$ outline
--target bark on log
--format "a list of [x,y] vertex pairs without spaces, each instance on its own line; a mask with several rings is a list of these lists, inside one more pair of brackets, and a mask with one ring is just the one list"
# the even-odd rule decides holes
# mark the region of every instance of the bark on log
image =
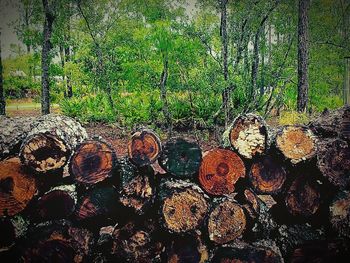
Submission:
[[181,180],[168,180],[168,181],[161,183],[159,196],[161,203],[160,214],[164,228],[173,233],[180,233],[189,232],[198,229],[203,223],[208,211],[208,204],[207,202],[208,198],[198,186]]
[[81,229],[71,226],[71,224],[66,221],[58,221],[60,222],[38,224],[38,226],[33,229],[22,247],[21,261],[28,262],[81,262],[85,261],[90,252],[91,246],[93,242],[93,235],[85,229]]
[[131,161],[137,166],[142,166],[149,165],[155,162],[158,158],[162,150],[160,140],[158,136],[152,131],[147,129],[143,129],[143,130],[135,132],[132,136],[128,144],[128,154]]
[[155,198],[155,194],[154,175],[154,170],[150,167],[143,167],[140,171],[126,159],[122,159],[119,163],[120,167],[120,180],[118,189],[119,195],[119,200],[123,206],[131,208],[136,214],[141,215],[145,213],[149,207],[153,204]]
[[0,116],[0,160],[7,158],[8,156],[17,155],[23,140],[25,139],[27,135],[30,130],[30,125],[34,122],[35,118],[33,117],[17,117],[11,118],[3,116]]
[[[25,218],[19,215],[15,215],[17,216],[7,217],[1,217],[0,220],[0,253],[6,251],[10,250],[16,243],[19,240],[24,237],[28,229],[29,223],[29,221]],[[0,254],[0,258],[1,260],[1,256]]]
[[212,211],[209,216],[208,223],[208,229],[209,239],[214,242],[218,244],[224,244],[234,240],[243,234],[246,227],[246,217],[243,210],[241,206],[231,199],[227,198],[220,202]]
[[250,114],[241,115],[236,118],[233,123],[229,128],[223,135],[223,141],[224,147],[231,146],[241,155],[247,159],[251,159],[255,156],[260,154],[264,154],[267,149],[269,145],[268,127],[264,120],[259,116],[254,114],[248,113]]
[[350,106],[347,105],[343,107],[333,111],[326,110],[316,119],[310,122],[309,126],[316,135],[323,138],[331,138],[338,137],[346,140],[350,140]]
[[231,194],[235,188],[235,184],[239,178],[245,176],[245,167],[243,162],[241,158],[235,153],[230,150],[222,149],[214,149],[205,153],[203,157],[199,171],[199,181],[202,188],[208,193],[214,195],[220,195]]
[[163,148],[162,153],[160,157],[160,166],[168,172],[175,177],[179,179],[190,178],[196,173],[197,173],[202,159],[202,154],[201,150],[199,146],[196,142],[192,142],[179,138],[167,141]]
[[329,208],[330,212],[330,222],[332,226],[337,232],[340,236],[344,236],[345,237],[350,238],[350,192],[346,191],[342,191],[337,194],[334,199],[331,203]]
[[35,194],[37,190],[35,178],[32,177],[24,168],[18,158],[12,158],[10,159],[1,161],[0,164],[0,216],[6,215],[11,216],[16,214],[22,211],[32,199]]
[[287,173],[285,168],[276,160],[270,156],[264,156],[264,157],[255,161],[252,165],[250,170],[249,177],[251,183],[256,191],[260,193],[275,194],[281,190],[284,183],[286,179]]
[[340,139],[331,139],[320,142],[318,146],[317,161],[317,165],[319,169],[326,178],[333,184],[338,187],[342,188],[346,188],[350,186],[350,147],[348,143]]
[[89,219],[101,215],[105,215],[106,217],[116,210],[117,207],[118,197],[117,191],[112,187],[102,187],[100,188],[95,188],[90,191],[78,201],[77,207],[75,211],[76,218],[79,220]]
[[117,164],[117,159],[116,154],[113,148],[107,143],[100,139],[92,139],[86,140],[78,145],[75,150],[69,162],[69,167],[70,173],[76,182],[87,185],[93,185],[98,183],[112,176]]
[[147,263],[156,262],[160,262],[160,258],[163,247],[162,243],[157,239],[155,233],[157,224],[154,220],[149,219],[141,224],[137,224],[133,222],[127,224],[121,228],[115,230],[113,234],[114,244],[112,249],[112,253],[117,256],[119,260],[129,262],[142,262]]
[[22,143],[19,156],[23,164],[28,166],[37,172],[43,173],[56,170],[64,167],[77,144],[87,138],[87,134],[84,128],[76,121],[68,117],[53,114],[49,114],[40,117],[32,124],[32,128],[25,140]]
[[316,184],[307,181],[303,176],[299,176],[298,178],[294,180],[287,193],[285,201],[288,210],[292,215],[297,216],[301,216],[308,217],[315,214],[318,210],[320,206],[321,200],[320,192]]
[[70,216],[74,212],[77,200],[77,195],[75,185],[65,185],[56,187],[47,192],[42,196],[38,200],[36,206],[36,212],[33,216],[38,220],[42,221],[46,221],[66,218]]
[[290,161],[292,164],[296,164],[302,161],[308,160],[314,157],[318,148],[316,146],[317,140],[315,136],[309,128],[301,126],[285,126],[277,132],[275,141],[276,147],[286,159]]

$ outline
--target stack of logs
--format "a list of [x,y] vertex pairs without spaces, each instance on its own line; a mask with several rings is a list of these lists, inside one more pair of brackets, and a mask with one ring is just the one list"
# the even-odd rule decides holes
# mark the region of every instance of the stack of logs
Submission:
[[128,144],[128,157],[116,156],[115,149],[100,137],[89,138],[84,128],[74,120],[60,115],[46,115],[30,121],[18,118],[1,120],[0,205],[0,258],[2,262],[222,262],[340,262],[350,256],[350,107],[344,107],[335,111],[327,111],[306,126],[287,126],[271,129],[259,115],[247,114],[238,116],[223,136],[223,145],[203,153],[197,142],[181,138],[171,138],[163,144],[154,131],[144,128],[133,133]]

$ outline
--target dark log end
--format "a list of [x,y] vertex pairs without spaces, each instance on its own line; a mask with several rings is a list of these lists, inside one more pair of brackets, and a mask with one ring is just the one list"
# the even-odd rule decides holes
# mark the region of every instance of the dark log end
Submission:
[[158,158],[161,152],[161,145],[160,140],[157,135],[153,132],[149,130],[141,130],[143,131],[138,131],[133,134],[128,144],[128,152],[130,160],[136,165],[139,166],[149,165],[155,162]]
[[18,158],[12,158],[0,162],[0,216],[6,215],[11,216],[16,214],[22,211],[33,197],[37,190],[35,178],[34,178],[26,172]]
[[227,243],[233,240],[242,235],[245,229],[246,225],[246,218],[243,209],[239,205],[234,202],[230,200],[226,200],[216,206],[209,216],[208,225],[209,238],[216,243],[221,244]]
[[329,209],[330,211],[330,221],[333,228],[342,236],[344,236],[350,238],[350,193],[347,191],[342,192],[338,193],[330,205]]
[[238,179],[245,176],[245,167],[243,162],[239,156],[235,153],[229,150],[223,149],[215,149],[205,153],[200,167],[199,174],[199,181],[203,189],[207,192],[214,195],[220,195],[229,194],[234,191],[234,186]]

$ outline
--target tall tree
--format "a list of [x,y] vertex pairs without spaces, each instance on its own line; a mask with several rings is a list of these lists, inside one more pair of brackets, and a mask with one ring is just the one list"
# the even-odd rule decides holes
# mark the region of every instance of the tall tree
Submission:
[[41,105],[41,111],[43,115],[50,113],[50,85],[49,72],[49,68],[51,61],[50,51],[52,48],[51,40],[53,21],[54,23],[55,17],[54,11],[53,9],[55,4],[51,3],[47,0],[43,0],[42,3],[43,3],[45,18],[43,32],[42,58],[42,78],[41,82],[42,86]]
[[310,2],[310,0],[299,0],[298,21],[298,89],[297,104],[297,108],[298,112],[305,112],[307,108],[308,98],[308,91],[309,87],[308,82],[308,44],[309,40],[308,35],[308,13]]
[[3,70],[1,54],[1,28],[0,30],[0,115],[5,115],[5,102],[3,86]]

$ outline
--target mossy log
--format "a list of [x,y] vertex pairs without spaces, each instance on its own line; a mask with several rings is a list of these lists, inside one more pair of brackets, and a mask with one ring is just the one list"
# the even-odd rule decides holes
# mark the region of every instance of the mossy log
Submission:
[[162,167],[166,171],[176,178],[180,179],[191,178],[197,173],[202,159],[202,152],[199,146],[196,142],[190,141],[185,140],[181,138],[176,138],[168,141],[164,145],[162,153],[159,160]]
[[85,140],[77,146],[69,162],[69,167],[70,173],[76,182],[86,185],[93,185],[98,183],[112,176],[117,164],[117,157],[115,151],[108,143],[104,141],[100,138],[95,138],[93,139]]
[[350,192],[348,191],[341,191],[336,195],[331,203],[329,209],[330,213],[330,222],[332,227],[336,230],[339,235],[345,237],[350,238]]
[[87,134],[84,128],[77,122],[69,117],[52,114],[39,117],[31,126],[31,129],[21,146],[19,155],[23,164],[29,167],[35,172],[42,173],[53,171],[63,168],[66,164],[77,144],[87,138]]
[[224,149],[214,149],[205,153],[203,157],[199,171],[199,182],[202,188],[208,193],[214,195],[220,195],[231,194],[235,188],[235,184],[239,178],[245,176],[245,166],[241,158],[237,154],[230,150]]
[[316,137],[310,129],[304,126],[286,126],[279,129],[276,133],[275,142],[275,146],[284,157],[287,160],[294,164],[311,159],[316,156],[317,148],[317,141]]
[[149,165],[153,163],[157,160],[161,153],[162,150],[160,138],[152,131],[148,129],[143,129],[135,132],[128,143],[128,155],[132,163],[133,163],[137,166],[142,166]]
[[239,154],[245,158],[250,159],[258,155],[264,154],[269,146],[269,142],[268,127],[266,123],[263,118],[259,116],[254,114],[249,113],[247,114],[238,116],[233,122],[229,129],[224,133],[223,138],[223,146],[225,147],[232,146]]
[[329,139],[331,140],[326,140],[319,143],[317,157],[317,165],[319,169],[326,178],[334,185],[343,189],[344,189],[350,186],[350,148],[349,143],[343,140],[339,139]]
[[274,158],[270,156],[265,156],[261,158],[256,160],[255,160],[251,166],[249,177],[251,183],[255,190],[260,193],[275,194],[279,192],[282,188],[287,176],[286,170],[284,166]]
[[35,178],[25,169],[18,158],[11,158],[0,162],[0,216],[12,216],[22,211],[32,199],[36,193],[37,189],[36,182]]
[[175,233],[182,233],[194,231],[202,225],[207,214],[209,206],[207,202],[208,198],[204,193],[197,185],[180,180],[169,180],[161,183],[159,196],[161,200],[160,214],[164,228],[170,232]]

